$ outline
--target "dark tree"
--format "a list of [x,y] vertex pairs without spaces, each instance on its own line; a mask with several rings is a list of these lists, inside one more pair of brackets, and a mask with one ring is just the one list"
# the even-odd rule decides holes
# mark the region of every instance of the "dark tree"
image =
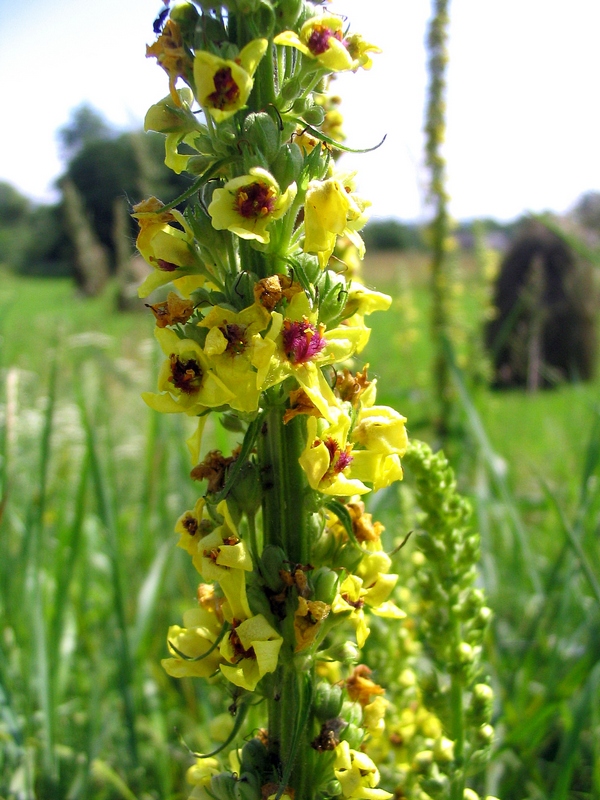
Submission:
[[494,383],[497,387],[526,386],[532,390],[564,380],[588,380],[593,377],[596,357],[595,302],[592,291],[591,266],[576,255],[565,239],[539,222],[528,222],[504,258],[495,288],[494,303],[498,314],[487,327],[486,340],[495,371]]

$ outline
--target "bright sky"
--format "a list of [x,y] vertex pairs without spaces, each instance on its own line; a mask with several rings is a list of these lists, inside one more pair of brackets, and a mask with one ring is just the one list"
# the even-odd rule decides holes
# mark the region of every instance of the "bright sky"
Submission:
[[[600,110],[598,106],[599,64],[597,55],[600,3],[595,0],[465,0],[452,0],[450,7],[447,155],[451,211],[458,220],[481,215],[508,220],[526,211],[567,210],[585,190],[600,190]],[[2,39],[0,47],[0,177],[34,199],[52,200],[52,184],[62,169],[54,132],[68,121],[70,110],[86,100],[114,124],[130,128],[139,126],[148,106],[167,94],[167,77],[152,59],[145,60],[145,44],[153,42],[152,22],[162,3],[157,0],[0,0]],[[386,142],[376,153],[344,157],[339,167],[358,170],[359,191],[373,202],[373,215],[415,219],[423,217],[424,178],[421,130],[427,81],[424,40],[431,5],[429,0],[334,0],[330,9],[348,14],[353,29],[385,49],[370,72],[342,75],[335,88],[342,96],[349,146],[370,147],[387,134]]]

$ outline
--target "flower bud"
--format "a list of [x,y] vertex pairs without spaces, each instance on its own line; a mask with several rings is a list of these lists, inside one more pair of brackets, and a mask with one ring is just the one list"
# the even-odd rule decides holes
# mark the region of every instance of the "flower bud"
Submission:
[[362,709],[358,703],[345,700],[341,708],[340,716],[349,723],[357,726],[361,724],[362,720]]
[[417,541],[418,545],[428,559],[432,561],[444,561],[447,557],[447,550],[445,544],[441,541],[436,539],[426,531],[419,531],[417,534]]
[[421,780],[421,786],[426,794],[425,796],[436,797],[445,793],[448,787],[448,780],[443,776],[438,774],[434,776]]
[[282,145],[271,164],[271,171],[280,186],[281,191],[285,191],[289,185],[297,180],[302,169],[303,161],[302,153],[300,147],[294,142]]
[[259,470],[256,464],[251,462],[246,462],[242,467],[237,476],[232,486],[228,499],[228,503],[233,503],[237,506],[239,511],[253,517],[261,506],[262,498],[262,491]]
[[416,675],[412,669],[407,668],[402,671],[399,676],[398,681],[401,687],[406,688],[416,685],[417,681]]
[[[318,656],[324,660],[339,661],[345,664],[357,663],[359,652],[358,646],[353,642],[347,641],[341,644],[335,645],[325,650],[318,653]],[[343,617],[342,612],[334,615],[330,615],[329,620],[332,616],[339,617]]]
[[454,761],[454,742],[445,737],[441,736],[435,742],[433,748],[433,753],[435,761],[442,763],[448,763]]
[[314,702],[314,711],[318,720],[322,723],[335,718],[340,714],[343,702],[343,698],[342,687],[338,685],[332,685],[326,682],[322,681],[316,687]]
[[359,749],[363,739],[363,733],[362,729],[353,723],[349,723],[340,734],[340,741],[347,741],[351,749],[359,750]]
[[214,162],[215,158],[207,155],[193,155],[188,158],[186,169],[186,171],[194,175],[202,175]]
[[[325,788],[325,793],[327,796],[334,797],[338,796],[342,794],[342,788],[341,784],[338,780],[334,779],[334,780],[329,781]],[[488,798],[485,799],[488,800]]]
[[[281,30],[290,29],[294,27],[298,19],[303,8],[303,0],[286,0],[286,2],[278,5],[276,12],[276,16]],[[327,793],[332,794],[338,794],[335,792]]]
[[481,725],[490,721],[492,714],[494,693],[489,685],[481,683],[477,683],[473,689],[471,696],[469,711],[469,718],[473,725]]
[[220,773],[220,774],[213,776],[210,783],[211,793],[218,800],[237,800],[235,792],[235,786],[236,782],[231,773]]
[[301,83],[299,77],[293,77],[282,85],[281,96],[283,103],[287,106],[294,103],[295,99],[301,91]]
[[415,755],[412,765],[412,770],[418,774],[426,774],[432,766],[434,759],[433,751],[429,750],[423,750]]
[[260,795],[260,781],[258,775],[253,772],[243,772],[235,784],[235,794],[236,800],[256,800]]
[[246,742],[242,748],[241,759],[241,772],[254,772],[260,774],[266,768],[268,759],[268,753],[266,748],[262,741],[255,737]]
[[325,113],[323,108],[314,104],[312,107],[306,109],[303,115],[304,120],[310,125],[315,126],[320,126],[325,118]]
[[477,738],[480,743],[483,747],[487,747],[491,745],[494,739],[494,728],[489,724],[483,724],[477,731]]
[[337,593],[339,584],[339,574],[326,567],[321,567],[313,573],[314,599],[331,605]]
[[178,90],[182,105],[177,107],[170,95],[151,106],[146,113],[144,120],[144,130],[165,133],[177,132],[183,134],[195,131],[201,132],[204,128],[189,109],[193,102],[193,95],[190,89],[186,87]]
[[250,113],[246,118],[244,124],[244,137],[254,150],[258,150],[265,158],[269,164],[274,159],[278,152],[280,145],[280,134],[276,124],[268,113],[264,112]]
[[473,790],[469,788],[465,788],[463,794],[463,796],[464,800],[480,800],[479,795]]
[[344,310],[348,294],[346,282],[344,278],[331,270],[325,270],[317,281],[317,286],[319,294],[319,322],[329,325],[340,318]]

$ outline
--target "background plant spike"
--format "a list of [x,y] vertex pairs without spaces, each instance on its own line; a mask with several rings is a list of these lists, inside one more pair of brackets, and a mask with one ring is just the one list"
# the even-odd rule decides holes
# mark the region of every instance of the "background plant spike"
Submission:
[[[437,515],[433,531],[423,538],[423,550],[446,554],[454,569],[430,570],[424,629],[436,669],[450,673],[451,710],[446,714],[438,701],[445,688],[420,692],[423,708],[430,702],[431,727],[407,771],[385,721],[402,717],[406,696],[395,688],[402,679],[390,662],[384,687],[364,659],[371,629],[384,624],[392,641],[407,613],[396,601],[398,575],[382,541],[383,526],[368,513],[362,498],[396,485],[403,477],[401,459],[407,451],[406,419],[394,409],[377,403],[377,382],[356,364],[371,335],[365,318],[390,306],[391,298],[362,284],[355,267],[366,251],[361,236],[370,203],[360,195],[356,175],[339,168],[331,151],[351,149],[328,134],[341,135],[338,102],[327,101],[327,84],[337,72],[370,69],[378,50],[341,16],[304,1],[252,0],[214,8],[185,2],[172,5],[147,53],[167,72],[169,95],[149,109],[145,126],[165,135],[165,163],[178,173],[188,171],[195,179],[181,197],[164,203],[152,196],[133,208],[140,229],[136,245],[153,270],[140,289],[142,297],[173,284],[166,301],[149,303],[157,321],[156,336],[164,355],[156,392],[144,392],[144,401],[154,410],[193,418],[197,429],[188,439],[193,479],[204,483],[204,494],[177,520],[178,543],[201,578],[195,607],[184,612],[182,625],[170,625],[165,669],[171,677],[210,681],[237,720],[219,745],[199,753],[189,772],[193,798],[225,800],[326,800],[340,798],[389,800],[395,795],[463,798],[467,767],[475,764],[466,725],[473,680],[480,680],[477,656],[483,625],[483,595],[472,589],[477,535],[449,536],[463,521],[452,481],[437,479],[441,461],[413,456],[416,472],[428,483],[419,496],[428,515]],[[207,452],[202,440],[207,421],[217,415],[234,435],[235,446]],[[483,682],[476,724],[491,743],[491,691]],[[437,603],[441,615],[451,611],[449,627],[434,632]],[[404,550],[395,548],[397,565]]]

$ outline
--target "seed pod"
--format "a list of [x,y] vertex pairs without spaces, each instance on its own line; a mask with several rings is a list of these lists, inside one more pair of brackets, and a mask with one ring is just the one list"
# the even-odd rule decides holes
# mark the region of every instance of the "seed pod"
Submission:
[[314,712],[320,723],[338,717],[341,711],[343,702],[343,696],[342,687],[338,685],[332,685],[323,681],[317,685],[314,700]]
[[284,584],[279,572],[285,567],[286,555],[282,548],[272,545],[267,545],[264,549],[261,557],[260,566],[260,572],[266,585],[274,592],[282,591]]

